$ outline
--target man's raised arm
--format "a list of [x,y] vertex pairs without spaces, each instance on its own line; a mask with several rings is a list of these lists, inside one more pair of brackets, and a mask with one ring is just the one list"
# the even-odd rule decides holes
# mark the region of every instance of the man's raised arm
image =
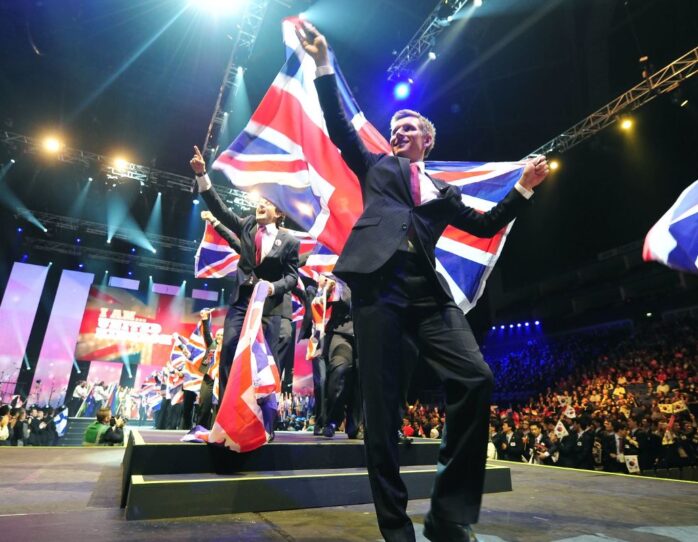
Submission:
[[236,214],[223,202],[213,186],[207,174],[205,161],[198,147],[194,145],[194,155],[190,161],[190,164],[195,175],[200,194],[215,217],[224,225],[231,230],[237,235],[241,235],[242,223],[242,219]]
[[343,159],[362,182],[368,168],[376,161],[377,156],[369,152],[366,148],[351,122],[347,118],[339,96],[335,75],[329,57],[326,39],[315,27],[306,22],[301,21],[296,28],[296,33],[301,44],[306,52],[315,62],[317,68],[315,83],[320,103],[331,140],[341,151]]

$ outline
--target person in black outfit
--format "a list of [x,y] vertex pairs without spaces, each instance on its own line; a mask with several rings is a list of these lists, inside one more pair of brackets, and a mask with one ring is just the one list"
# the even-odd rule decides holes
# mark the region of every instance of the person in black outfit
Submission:
[[572,454],[574,458],[574,467],[581,469],[594,470],[593,448],[594,448],[595,437],[592,428],[591,420],[586,415],[575,419],[574,425],[574,429],[576,436],[574,447]]
[[489,411],[494,376],[484,360],[461,309],[456,304],[446,281],[435,269],[435,245],[448,224],[480,237],[491,237],[512,221],[527,204],[533,189],[547,176],[548,166],[543,156],[528,163],[516,187],[490,210],[482,214],[463,204],[460,189],[425,174],[423,161],[434,145],[435,131],[431,122],[417,112],[404,110],[394,115],[391,124],[391,154],[369,153],[343,109],[324,36],[301,20],[296,32],[303,48],[315,60],[317,71],[315,83],[330,139],[340,149],[342,158],[357,177],[362,191],[363,209],[334,268],[334,274],[349,284],[352,292],[354,330],[357,338],[360,379],[364,399],[365,437],[368,471],[380,530],[387,541],[415,541],[414,527],[406,512],[407,490],[399,474],[398,442],[402,336],[409,334],[415,337],[421,355],[437,372],[446,390],[446,420],[431,501],[431,509],[425,519],[424,535],[431,540],[472,540],[475,536],[470,525],[478,520],[484,482]]
[[332,438],[341,422],[346,419],[345,432],[351,440],[359,437],[362,420],[361,398],[358,377],[358,370],[353,325],[351,318],[351,293],[349,287],[321,275],[318,286],[322,288],[326,286],[328,299],[337,288],[340,299],[326,303],[331,314],[327,323],[323,348],[324,352],[323,357],[327,361],[326,384],[326,423],[322,432],[325,437]]
[[[224,204],[211,183],[206,172],[204,159],[198,148],[194,147],[195,154],[189,162],[196,176],[200,194],[215,217],[239,238],[241,247],[236,273],[231,278],[230,305],[224,323],[224,335],[219,373],[221,401],[224,395],[238,341],[254,285],[261,280],[268,281],[270,286],[262,317],[264,335],[272,353],[276,355],[281,315],[285,308],[284,297],[297,284],[298,276],[299,241],[290,234],[277,227],[284,216],[275,205],[263,198],[259,201],[254,216],[240,217]],[[266,428],[270,434],[272,428]]]

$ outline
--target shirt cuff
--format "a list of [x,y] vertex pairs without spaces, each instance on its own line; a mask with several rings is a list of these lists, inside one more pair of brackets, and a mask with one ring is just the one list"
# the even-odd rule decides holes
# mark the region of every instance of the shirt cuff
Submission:
[[203,192],[208,190],[213,186],[207,173],[202,176],[197,176],[195,177],[198,187],[199,192]]
[[530,190],[526,188],[518,182],[517,182],[514,187],[525,199],[530,199],[534,194],[533,190]]
[[327,64],[329,65],[317,66],[315,74],[315,77],[318,78],[326,75],[330,75],[335,73],[333,68],[332,65]]

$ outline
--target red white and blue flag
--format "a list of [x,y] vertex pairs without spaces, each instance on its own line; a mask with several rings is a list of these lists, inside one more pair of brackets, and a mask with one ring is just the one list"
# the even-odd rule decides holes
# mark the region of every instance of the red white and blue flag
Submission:
[[[224,172],[238,188],[255,190],[282,208],[292,219],[333,253],[340,254],[355,222],[362,212],[362,200],[358,181],[329,138],[314,84],[315,64],[300,46],[294,28],[296,18],[283,21],[283,34],[287,52],[287,60],[244,130],[214,162],[213,168]],[[511,224],[490,239],[483,239],[449,228],[436,246],[437,269],[446,278],[456,301],[466,311],[472,308],[484,289],[485,282],[501,252]],[[522,173],[524,163],[428,162],[425,167],[429,174],[459,187],[466,204],[482,212],[491,208],[511,190]],[[365,118],[354,99],[333,54],[331,58],[345,111],[368,150],[375,153],[390,153],[389,143]]]
[[685,189],[674,204],[651,229],[646,237],[643,249],[643,260],[648,261],[656,261],[680,271],[698,273],[698,180]]
[[[197,440],[224,445],[233,451],[244,452],[254,450],[267,442],[268,435],[265,429],[263,413],[276,411],[276,393],[280,391],[280,378],[272,353],[264,338],[262,327],[262,314],[269,287],[269,282],[261,281],[255,286],[244,321],[226,389],[214,424],[210,432],[196,428],[182,439],[186,441]],[[259,405],[265,403],[264,409]]]
[[222,278],[236,271],[239,258],[240,257],[236,251],[232,249],[226,240],[218,234],[213,226],[207,220],[205,228],[204,234],[195,256],[195,278]]

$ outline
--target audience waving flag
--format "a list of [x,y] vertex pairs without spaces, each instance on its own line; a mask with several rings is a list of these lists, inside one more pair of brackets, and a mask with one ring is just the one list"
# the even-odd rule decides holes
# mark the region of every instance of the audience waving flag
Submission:
[[696,181],[683,191],[677,200],[672,206],[651,229],[646,236],[643,249],[643,260],[648,261],[656,261],[676,270],[693,273],[698,273],[698,181]]
[[[339,254],[356,220],[362,212],[361,195],[357,179],[342,160],[338,150],[329,139],[314,84],[315,65],[300,46],[294,30],[296,19],[290,18],[283,21],[283,34],[287,52],[287,60],[244,130],[214,162],[213,168],[224,172],[238,188],[255,190],[280,206],[292,219],[335,254]],[[436,245],[437,270],[445,277],[457,302],[466,311],[473,307],[483,291],[485,282],[503,248],[511,224],[490,239],[482,239],[449,227]],[[467,205],[485,213],[509,192],[522,173],[524,163],[426,162],[426,169],[429,174],[459,187]],[[331,56],[345,110],[367,148],[374,153],[388,153],[391,149],[384,137],[366,120],[341,73],[336,59]]]

